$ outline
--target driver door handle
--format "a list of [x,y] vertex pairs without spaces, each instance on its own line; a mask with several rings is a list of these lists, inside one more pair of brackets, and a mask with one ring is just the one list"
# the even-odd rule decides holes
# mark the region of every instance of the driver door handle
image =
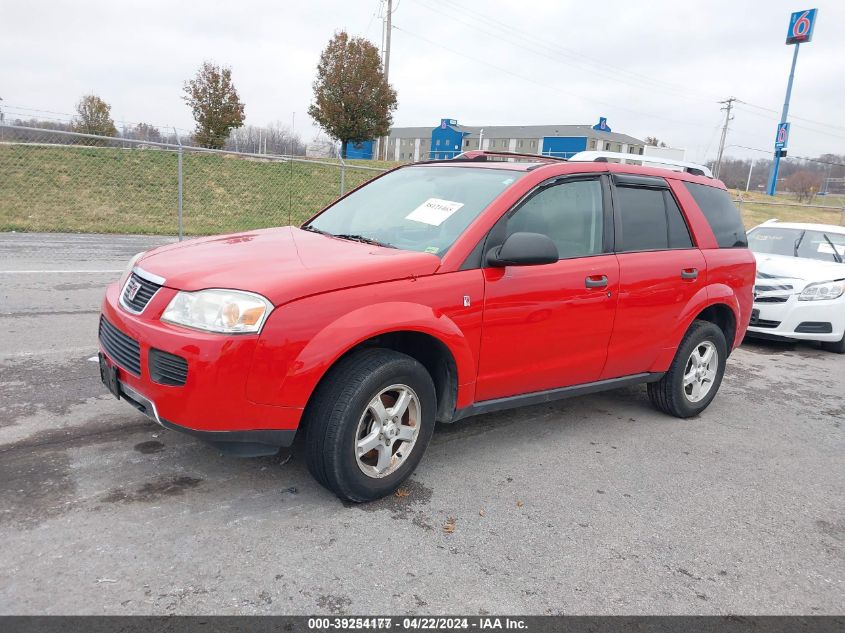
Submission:
[[697,279],[698,275],[698,270],[695,268],[689,268],[681,270],[681,278],[685,280],[693,280]]
[[585,278],[585,288],[602,288],[607,287],[608,283],[608,279],[606,275],[592,275]]

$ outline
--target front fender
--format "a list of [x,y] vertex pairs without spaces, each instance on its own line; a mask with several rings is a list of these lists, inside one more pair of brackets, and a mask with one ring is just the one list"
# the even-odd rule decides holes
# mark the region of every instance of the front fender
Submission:
[[[378,335],[401,331],[411,331],[430,335],[445,344],[454,358],[458,381],[457,406],[464,406],[471,401],[474,382],[476,361],[465,334],[448,315],[429,306],[405,301],[385,301],[362,306],[340,315],[314,332],[304,336],[300,348],[283,361],[287,368],[279,372],[281,359],[272,360],[272,349],[290,350],[293,341],[288,340],[284,346],[273,345],[273,334],[268,337],[266,349],[257,351],[248,388],[249,400],[286,407],[304,407],[319,382],[331,366],[342,356],[357,345]],[[309,305],[291,305],[285,310],[301,312],[300,318],[309,316]],[[297,317],[287,313],[285,323],[297,322]]]

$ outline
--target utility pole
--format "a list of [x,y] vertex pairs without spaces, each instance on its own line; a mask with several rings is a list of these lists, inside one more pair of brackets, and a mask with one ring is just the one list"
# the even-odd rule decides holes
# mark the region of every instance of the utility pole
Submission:
[[719,179],[719,175],[724,151],[729,122],[733,119],[730,115],[734,102],[738,100],[736,97],[730,97],[724,101],[718,102],[725,105],[720,109],[726,111],[725,121],[723,126],[716,164],[714,170],[714,177]]
[[[392,16],[393,10],[393,0],[386,0],[386,11],[384,16],[383,49],[383,65],[385,81],[387,82],[389,78],[390,55],[391,49]],[[382,143],[384,147],[383,152],[379,152],[383,155],[383,160],[387,160],[388,144],[389,135],[382,138]]]
[[748,174],[747,182],[745,190],[747,192],[749,191],[750,183],[754,165],[755,159],[752,159],[751,162]]

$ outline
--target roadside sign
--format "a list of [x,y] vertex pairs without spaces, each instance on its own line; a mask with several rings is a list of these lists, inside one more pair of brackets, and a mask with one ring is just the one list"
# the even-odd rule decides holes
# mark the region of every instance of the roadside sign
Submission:
[[786,42],[786,44],[797,44],[810,42],[812,38],[815,22],[818,10],[814,8],[809,10],[798,11],[791,14],[790,22]]
[[783,123],[779,123],[777,127],[775,149],[783,149],[787,147],[788,140],[789,134],[790,123],[785,122]]

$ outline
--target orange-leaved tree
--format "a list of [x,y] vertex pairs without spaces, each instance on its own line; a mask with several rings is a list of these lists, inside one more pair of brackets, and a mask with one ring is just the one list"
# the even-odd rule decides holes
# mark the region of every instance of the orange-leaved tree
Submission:
[[334,35],[322,53],[317,68],[317,76],[313,84],[314,99],[308,110],[308,115],[331,137],[341,142],[341,154],[345,159],[348,144],[369,140],[386,135],[392,122],[392,112],[397,108],[397,95],[385,77],[378,51],[372,43],[362,37],[351,37],[343,30]]
[[238,94],[232,81],[230,68],[216,65],[206,60],[202,65],[193,79],[185,83],[183,98],[191,108],[196,124],[194,139],[200,146],[216,149],[223,148],[232,129],[241,127],[245,119],[244,104],[240,102]]

